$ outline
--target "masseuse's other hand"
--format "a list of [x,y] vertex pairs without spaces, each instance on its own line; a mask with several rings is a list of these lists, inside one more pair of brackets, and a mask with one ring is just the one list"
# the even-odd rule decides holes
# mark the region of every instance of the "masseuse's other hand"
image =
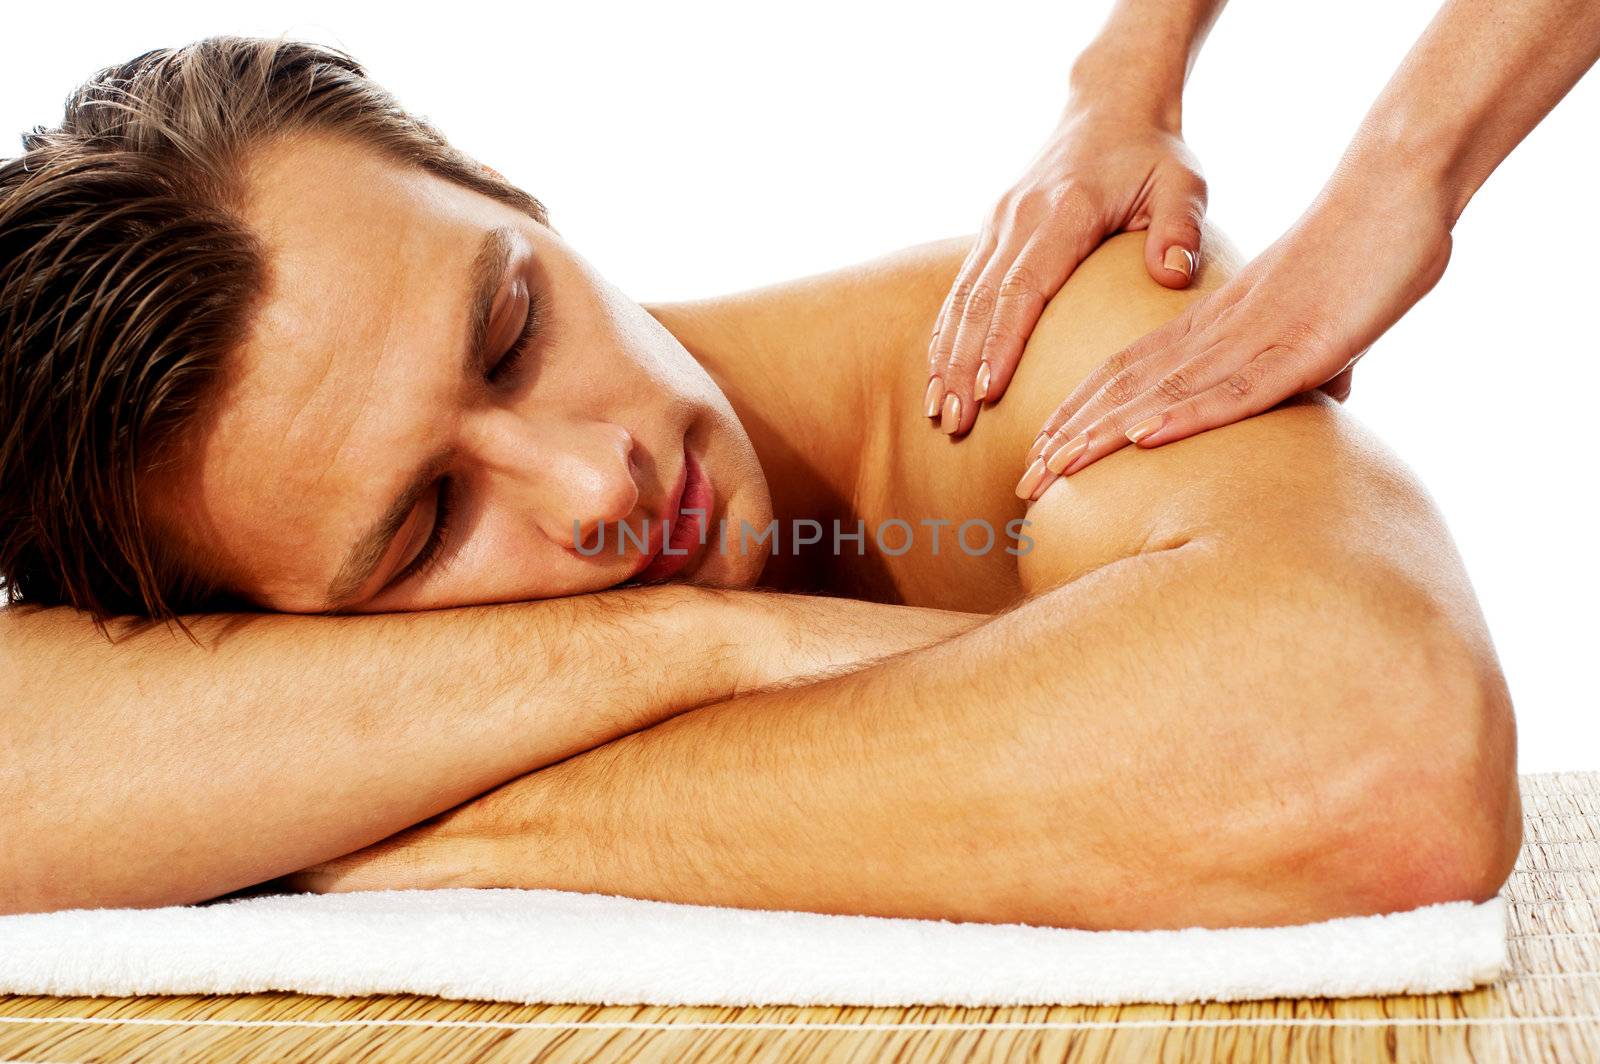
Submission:
[[1319,388],[1341,401],[1349,391],[1351,367],[1367,348],[1434,285],[1446,267],[1451,248],[1449,207],[1443,194],[1416,177],[1346,164],[1297,224],[1235,277],[1157,330],[1101,363],[1045,422],[1026,459],[1017,495],[1036,499],[1059,475],[1070,475],[1131,442],[1149,449],[1265,411],[1287,397]]
[[506,804],[505,788],[445,812],[365,848],[280,878],[273,886],[292,892],[331,893],[363,891],[513,886],[503,876],[503,849],[508,845],[505,833],[495,830],[496,813]]
[[1197,268],[1207,191],[1197,165],[1173,123],[1132,113],[1121,106],[1077,99],[1020,181],[995,204],[938,315],[930,346],[924,408],[941,430],[952,435],[972,429],[981,401],[994,402],[1003,395],[1043,309],[1081,261],[1108,236],[1122,230],[1148,230],[1145,256],[1148,272],[1160,285],[1185,288]]

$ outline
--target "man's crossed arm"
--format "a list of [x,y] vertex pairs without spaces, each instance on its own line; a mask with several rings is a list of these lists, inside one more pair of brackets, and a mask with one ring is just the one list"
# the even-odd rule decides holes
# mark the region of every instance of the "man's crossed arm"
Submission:
[[[1030,513],[1039,547],[1022,565],[1029,600],[961,634],[823,679],[748,693],[697,708],[543,769],[377,846],[295,876],[298,885],[321,890],[467,885],[559,888],[708,904],[1104,928],[1293,923],[1493,894],[1510,870],[1520,834],[1509,701],[1468,585],[1436,513],[1394,465],[1317,403],[1301,403],[1159,452],[1118,455],[1042,496]],[[1129,520],[1149,531],[1141,550],[1095,554],[1124,537]]]
[[696,706],[775,682],[822,674],[947,636],[974,623],[969,615],[790,596],[661,586],[475,609],[348,617],[237,614],[187,618],[201,645],[159,627],[105,642],[84,615],[67,609],[0,609],[0,905],[0,912],[187,903],[216,896],[364,847],[504,782]]

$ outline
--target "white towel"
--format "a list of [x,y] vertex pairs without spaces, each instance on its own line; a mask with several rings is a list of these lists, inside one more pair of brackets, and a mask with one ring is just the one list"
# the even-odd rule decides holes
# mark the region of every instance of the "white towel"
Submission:
[[310,895],[267,895],[184,908],[80,910],[0,917],[0,992],[61,995],[227,994],[277,990],[344,996],[390,993],[522,1002],[738,1006],[763,1004],[895,1006],[1153,1002],[1362,995],[1463,990],[1498,977],[1507,957],[1504,899],[1443,904],[1400,913],[1267,929],[1104,931],[710,907],[550,890],[451,889]]

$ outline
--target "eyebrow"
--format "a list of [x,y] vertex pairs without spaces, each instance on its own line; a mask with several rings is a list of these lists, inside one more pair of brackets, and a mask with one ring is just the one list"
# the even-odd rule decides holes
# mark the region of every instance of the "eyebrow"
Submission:
[[[419,465],[390,506],[354,543],[326,592],[327,611],[335,611],[347,605],[370,578],[420,498],[447,467],[454,454],[448,446],[433,453]],[[494,305],[512,255],[512,232],[500,226],[486,233],[475,255],[469,271],[467,311],[468,342],[462,354],[462,376],[468,380],[474,377],[485,360],[485,351]]]

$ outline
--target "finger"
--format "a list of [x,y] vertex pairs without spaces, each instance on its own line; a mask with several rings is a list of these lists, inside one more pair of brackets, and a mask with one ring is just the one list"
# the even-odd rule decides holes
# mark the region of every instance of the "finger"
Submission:
[[968,278],[969,273],[973,268],[973,264],[984,242],[984,235],[980,234],[969,249],[950,287],[945,294],[935,318],[934,327],[930,337],[929,350],[929,369],[932,373],[941,361],[935,356],[941,337],[946,336],[948,327],[952,324],[951,309],[956,293]]
[[1370,349],[1370,345],[1352,356],[1341,370],[1320,386],[1321,390],[1341,404],[1348,399],[1353,383],[1353,368]]
[[1300,376],[1294,369],[1294,356],[1286,349],[1277,346],[1264,350],[1213,385],[1178,403],[1170,405],[1131,430],[1139,437],[1134,441],[1142,448],[1152,448],[1235,422],[1270,409],[1283,400],[1302,391]]
[[1016,489],[1019,496],[1035,501],[1056,480],[1075,473],[1133,442],[1127,431],[1147,418],[1151,409],[1171,400],[1152,398],[1150,392],[1098,418],[1080,430],[1069,426],[1050,442],[1019,482]]
[[1016,486],[1018,496],[1036,500],[1057,477],[1070,476],[1132,442],[1141,443],[1160,426],[1159,416],[1177,403],[1219,384],[1252,360],[1251,349],[1213,342],[1199,347],[1197,353],[1186,352],[1182,347],[1153,353],[1136,367],[1155,380],[1127,400],[1094,416],[1082,412],[1049,439]]
[[[1104,428],[1109,416],[1123,407],[1117,406],[1098,412],[1079,402],[1076,409],[1063,421],[1058,419],[1065,404],[1047,421],[1047,431],[1036,438],[1027,456],[1027,466],[1015,488],[1016,496],[1028,500],[1035,499],[1070,466],[1076,472],[1076,463],[1080,456],[1087,455],[1090,462],[1127,444],[1127,439],[1116,432],[1105,433]],[[1161,352],[1133,362],[1133,349],[1129,347],[1106,361],[1113,373],[1108,383],[1114,386],[1155,358],[1168,359],[1167,352]],[[1097,395],[1105,395],[1103,387]]]
[[294,874],[292,881],[299,889],[319,893],[397,889],[434,889],[445,886],[493,886],[484,871],[502,860],[495,837],[444,833],[432,822],[425,823],[355,852]]
[[1045,306],[1097,244],[1102,233],[1081,219],[1058,215],[1031,236],[1001,281],[996,309],[980,357],[979,378],[983,378],[983,365],[988,367],[987,380],[981,380],[982,401],[992,403],[998,400],[1006,391]]
[[924,414],[930,418],[939,417],[942,409],[945,387],[942,377],[943,368],[949,360],[956,339],[958,322],[977,277],[992,254],[995,244],[991,227],[986,225],[970,250],[945,300],[930,344],[929,375],[924,394]]
[[984,250],[987,237],[987,226],[985,231],[974,241],[945,296],[935,320],[935,326],[930,339],[928,365],[930,375],[936,374],[948,355],[948,350],[954,336],[954,326],[959,314],[958,295],[964,303],[966,291],[970,290],[970,283],[982,263],[980,253],[986,258],[988,252]]
[[998,303],[999,288],[1002,280],[1024,246],[1024,239],[1017,225],[1009,222],[1002,232],[996,248],[978,275],[967,295],[966,305],[960,309],[955,338],[949,358],[939,372],[944,388],[939,427],[945,434],[956,435],[969,431],[977,418],[980,404],[975,398],[983,349]]
[[954,342],[947,360],[939,372],[944,388],[939,427],[945,434],[954,435],[968,431],[976,418],[978,405],[973,399],[985,337],[988,333],[997,303],[1000,278],[1013,261],[1020,248],[1002,243],[974,282],[961,309]]
[[1025,493],[1030,500],[1037,500],[1051,484],[1129,445],[1130,439],[1122,432],[1117,430],[1117,425],[1126,416],[1118,412],[1071,436],[1066,443],[1048,450],[1039,461],[1044,464],[1030,485],[1028,473],[1019,484],[1018,495]]
[[1030,464],[1041,456],[1048,445],[1056,447],[1117,406],[1130,400],[1150,384],[1154,367],[1143,365],[1153,354],[1174,352],[1189,339],[1195,307],[1191,306],[1172,320],[1107,358],[1091,371],[1045,421],[1025,460]]
[[1192,171],[1182,170],[1160,181],[1153,191],[1150,207],[1151,218],[1145,245],[1146,267],[1152,278],[1165,287],[1177,289],[1186,288],[1198,271],[1201,246],[1201,227],[1207,206],[1207,191],[1203,179]]
[[[1215,339],[1207,340],[1200,332],[1215,333],[1250,289],[1241,285],[1228,285],[1187,306],[1171,320],[1105,360],[1085,377],[1062,404],[1046,419],[1028,454],[1027,463],[1036,461],[1047,446],[1056,447],[1072,436],[1065,429],[1077,432],[1118,404],[1118,396],[1133,396],[1168,367],[1179,365],[1215,345]],[[1135,370],[1146,359],[1159,354],[1159,361]]]
[[397,855],[403,852],[399,848],[378,843],[371,847],[300,871],[286,878],[290,886],[299,891],[315,893],[329,893],[381,889],[403,878],[403,864]]
[[1321,386],[1321,390],[1340,403],[1345,402],[1350,394],[1353,377],[1353,365],[1345,369]]

